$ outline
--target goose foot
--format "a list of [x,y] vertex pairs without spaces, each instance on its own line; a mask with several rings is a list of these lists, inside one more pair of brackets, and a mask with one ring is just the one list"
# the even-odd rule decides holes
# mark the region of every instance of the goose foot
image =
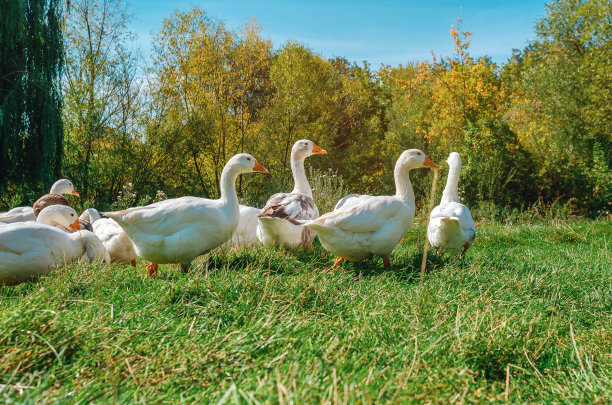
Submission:
[[390,259],[388,258],[383,258],[384,267],[386,268],[390,268],[391,266]]
[[131,264],[134,268],[138,266],[137,265],[136,259],[132,259],[134,260],[131,260],[130,264],[131,262]]
[[190,266],[189,264],[184,264],[180,263],[181,267],[182,268],[184,273],[187,273]]
[[150,278],[155,279],[156,277],[156,273],[158,269],[159,265],[156,263],[149,263],[151,264],[147,265],[147,274]]
[[338,267],[341,263],[343,260],[343,258],[339,257],[337,257],[335,262],[333,266],[332,265],[332,269],[334,269]]

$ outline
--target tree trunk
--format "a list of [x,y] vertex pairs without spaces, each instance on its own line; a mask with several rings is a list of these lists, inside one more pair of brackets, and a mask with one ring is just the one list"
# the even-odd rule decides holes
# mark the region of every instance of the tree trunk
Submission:
[[203,193],[205,198],[209,198],[209,195],[205,186],[201,172],[200,168],[197,161],[197,156],[193,147],[190,146],[190,149],[192,156],[195,168],[197,172],[199,178]]

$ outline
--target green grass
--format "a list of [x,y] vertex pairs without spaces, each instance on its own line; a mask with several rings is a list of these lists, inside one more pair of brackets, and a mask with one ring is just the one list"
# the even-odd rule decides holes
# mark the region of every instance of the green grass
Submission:
[[604,403],[612,400],[612,277],[610,245],[612,226],[610,221],[584,222],[568,225],[481,225],[476,241],[464,260],[442,259],[430,253],[429,272],[423,287],[417,282],[425,231],[421,225],[412,228],[392,257],[393,269],[385,270],[380,259],[357,263],[344,263],[337,272],[330,269],[334,258],[318,246],[311,251],[286,252],[280,249],[257,248],[219,252],[200,259],[187,275],[176,266],[162,266],[157,281],[144,278],[143,262],[137,270],[127,266],[99,267],[74,264],[34,283],[0,289],[0,401],[5,402],[110,402],[295,403],[487,402],[493,400],[516,402]]

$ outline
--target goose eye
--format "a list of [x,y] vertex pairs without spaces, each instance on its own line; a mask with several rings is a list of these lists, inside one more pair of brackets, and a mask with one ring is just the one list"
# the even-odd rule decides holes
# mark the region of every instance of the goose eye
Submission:
[[420,152],[419,152],[416,154],[420,156],[423,154]]
[[249,161],[252,160],[248,157],[246,158],[248,162]]
[[74,217],[74,214],[71,214],[71,217]]

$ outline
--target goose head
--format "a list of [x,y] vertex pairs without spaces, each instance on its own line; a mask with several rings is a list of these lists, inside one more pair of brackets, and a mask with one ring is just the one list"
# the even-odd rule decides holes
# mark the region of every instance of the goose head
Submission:
[[78,197],[79,193],[75,189],[72,182],[67,179],[60,179],[53,184],[50,191],[50,194],[70,194],[74,195]]
[[232,170],[232,171],[237,174],[255,172],[268,173],[268,170],[259,163],[251,154],[242,153],[234,156],[229,160],[226,166]]
[[94,208],[89,208],[82,212],[82,213],[79,218],[84,221],[86,221],[92,224],[99,219],[100,219],[100,215],[98,211]]
[[304,139],[296,142],[292,148],[291,155],[297,158],[304,159],[314,154],[325,154],[328,152],[324,149],[323,149],[309,140]]
[[37,218],[37,222],[47,225],[69,228],[74,231],[80,230],[79,217],[75,210],[68,206],[62,205],[52,205],[42,209]]
[[427,167],[428,168],[439,169],[440,167],[436,164],[420,150],[416,149],[410,149],[403,152],[397,162],[397,166],[403,167],[408,170]]
[[446,161],[446,162],[449,166],[451,168],[461,167],[462,162],[459,153],[455,152],[451,152],[448,157]]

